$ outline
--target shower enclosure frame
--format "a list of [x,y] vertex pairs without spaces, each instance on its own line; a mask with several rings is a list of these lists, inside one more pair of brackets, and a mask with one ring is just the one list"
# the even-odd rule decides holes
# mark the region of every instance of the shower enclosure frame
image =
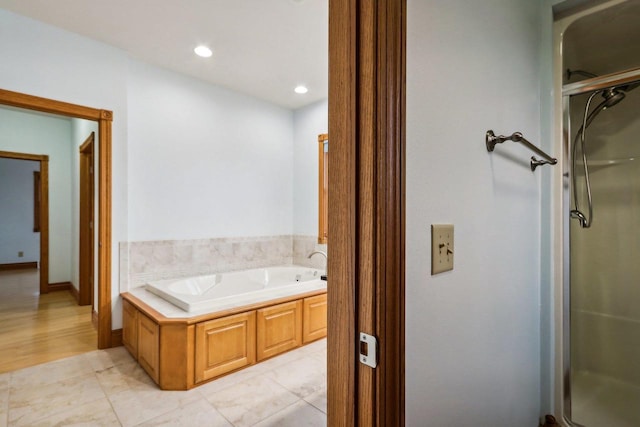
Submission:
[[562,201],[562,327],[562,413],[563,421],[568,425],[578,427],[582,425],[572,422],[571,401],[571,317],[570,306],[571,298],[570,294],[571,288],[570,265],[570,218],[569,213],[571,209],[571,164],[572,160],[571,151],[572,132],[570,120],[570,100],[571,96],[591,93],[595,91],[640,81],[640,68],[633,69],[587,79],[574,83],[567,84],[562,86]]

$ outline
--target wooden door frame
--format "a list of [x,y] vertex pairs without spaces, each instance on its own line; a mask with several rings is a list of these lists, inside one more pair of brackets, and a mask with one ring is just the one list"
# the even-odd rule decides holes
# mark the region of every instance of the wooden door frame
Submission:
[[110,110],[97,109],[35,96],[6,90],[0,88],[0,104],[15,107],[71,117],[89,120],[98,122],[99,178],[99,204],[98,213],[99,217],[98,278],[98,348],[102,349],[111,347],[112,343],[111,300],[111,255],[112,247],[111,208],[112,192],[111,187],[112,159],[111,155],[113,114]]
[[49,159],[47,155],[40,155],[14,152],[0,151],[0,158],[7,158],[19,160],[23,160],[38,161],[40,165],[40,189],[39,230],[40,234],[39,251],[39,288],[40,294],[45,294],[49,292],[49,237],[48,192],[48,161]]
[[[80,195],[79,200],[79,262],[78,305],[91,305],[94,309],[93,287],[94,267],[94,230],[92,225],[89,225],[88,236],[84,236],[88,229],[84,221],[94,224],[94,214],[95,182],[93,173],[94,163],[94,148],[95,132],[91,133],[78,149],[79,155],[79,191]],[[89,163],[88,168],[84,165],[88,158]],[[88,271],[84,271],[84,265],[88,265]],[[88,192],[84,191],[85,186],[88,186]],[[89,280],[84,280],[84,276],[88,276]],[[85,209],[85,203],[89,205]]]
[[[329,134],[331,138],[332,159],[329,168],[329,246],[328,275],[330,283],[328,290],[328,426],[404,426],[404,333],[405,311],[404,291],[405,211],[405,80],[406,0],[329,0]],[[373,369],[359,363],[356,348],[360,330],[378,338],[378,367]]]

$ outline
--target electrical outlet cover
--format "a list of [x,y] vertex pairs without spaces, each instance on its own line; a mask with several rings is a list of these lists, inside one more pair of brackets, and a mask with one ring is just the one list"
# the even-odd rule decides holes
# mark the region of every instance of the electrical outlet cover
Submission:
[[431,229],[432,244],[431,259],[431,273],[433,275],[447,271],[453,270],[454,246],[454,228],[453,224],[432,224]]

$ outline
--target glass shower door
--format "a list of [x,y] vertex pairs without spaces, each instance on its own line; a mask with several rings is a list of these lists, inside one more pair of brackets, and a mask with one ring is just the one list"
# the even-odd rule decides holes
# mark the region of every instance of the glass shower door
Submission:
[[[588,427],[608,426],[625,427],[640,426],[640,89],[625,91],[624,98],[615,105],[602,110],[587,128],[585,148],[593,208],[590,228],[583,228],[575,218],[570,221],[569,236],[570,301],[569,324],[570,348],[570,418],[574,423]],[[571,137],[570,153],[577,142],[575,169],[569,168],[570,174],[575,173],[575,187],[571,186],[571,209],[575,208],[574,196],[581,210],[586,216],[588,201],[579,130],[584,121],[585,104],[592,91],[577,95],[571,96],[569,117]],[[594,97],[591,111],[603,100],[601,92]]]

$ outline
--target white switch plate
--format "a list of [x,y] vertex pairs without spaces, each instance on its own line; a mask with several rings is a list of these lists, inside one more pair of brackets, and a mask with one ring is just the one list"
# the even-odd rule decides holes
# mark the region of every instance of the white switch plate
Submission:
[[433,275],[447,271],[453,270],[454,250],[454,228],[453,224],[432,224],[431,229],[432,244],[431,271],[432,275]]

